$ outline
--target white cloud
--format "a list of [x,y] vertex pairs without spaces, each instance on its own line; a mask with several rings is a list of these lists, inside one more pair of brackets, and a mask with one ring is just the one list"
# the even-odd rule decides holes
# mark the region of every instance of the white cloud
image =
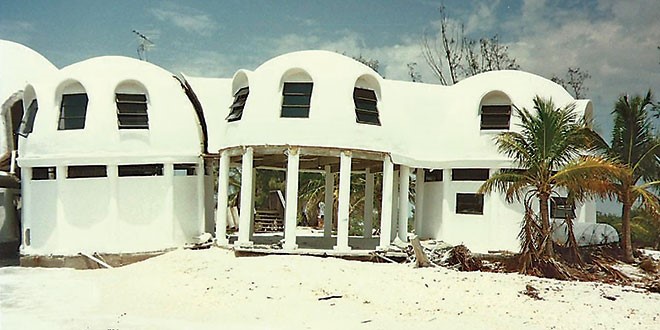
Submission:
[[206,36],[211,35],[218,27],[215,21],[207,14],[195,9],[171,3],[166,3],[159,7],[150,9],[151,14],[161,21],[169,22],[182,29],[188,32],[195,33]]

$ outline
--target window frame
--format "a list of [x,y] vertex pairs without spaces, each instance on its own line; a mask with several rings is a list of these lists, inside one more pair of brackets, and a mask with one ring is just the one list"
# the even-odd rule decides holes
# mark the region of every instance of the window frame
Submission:
[[443,170],[441,169],[424,169],[424,182],[442,182],[443,180]]
[[456,169],[452,169],[452,181],[484,181],[488,180],[490,176],[490,172],[488,168],[460,168]]
[[569,211],[571,215],[571,219],[576,219],[576,207],[574,203],[568,203],[568,197],[555,196],[550,198],[550,219],[568,219]]
[[164,176],[164,164],[125,164],[123,165],[118,165],[118,177],[143,177]]
[[46,166],[44,167],[32,167],[31,170],[31,180],[41,181],[44,180],[56,180],[57,178],[57,171],[56,167],[52,166]]
[[38,102],[36,98],[30,102],[30,104],[24,114],[19,125],[17,132],[20,136],[26,137],[33,132],[34,124],[38,110]]
[[[480,130],[509,130],[511,124],[512,104],[483,104],[480,108]],[[503,124],[503,119],[506,115],[506,125]],[[506,110],[502,109],[506,108]]]
[[249,86],[245,86],[237,90],[234,96],[234,100],[232,104],[229,108],[230,108],[230,112],[225,119],[228,122],[241,121],[245,105],[249,96]]
[[[311,99],[313,92],[314,82],[284,82],[282,87],[281,118],[309,118],[309,115],[311,107]],[[305,86],[305,90],[309,85],[309,91],[295,91],[293,86]],[[307,111],[302,116],[295,113],[296,110],[300,111],[301,108]],[[291,101],[296,98],[301,98],[304,102],[293,102]]]
[[478,215],[484,215],[484,194],[472,193],[456,193],[455,200],[455,214]]
[[[58,122],[58,130],[80,130],[85,129],[87,108],[89,103],[89,98],[86,92],[80,93],[72,93],[62,94],[60,105],[60,112]],[[80,105],[70,105],[66,104],[67,99],[84,96],[84,106]],[[72,110],[77,108],[82,108],[82,115],[76,116],[72,116],[67,114],[67,112],[72,112]],[[82,120],[82,124],[74,125],[69,122],[67,125],[67,120],[71,121],[76,120]]]
[[[356,122],[362,124],[366,124],[370,125],[381,126],[379,115],[378,106],[378,99],[375,90],[355,86],[353,92],[353,97],[355,108],[356,118]],[[367,120],[368,117],[373,117],[373,120]],[[373,106],[373,109],[369,109],[370,106]],[[367,116],[367,118],[363,117]],[[369,94],[371,95],[364,95]]]
[[[197,174],[197,164],[193,163],[176,163],[178,164],[173,164],[173,170],[174,176],[196,176]],[[185,174],[182,172],[185,171]]]
[[[115,99],[118,129],[121,130],[149,129],[149,122],[148,107],[149,101],[145,93],[123,93],[115,92]],[[127,121],[129,118],[133,119],[140,118],[144,118],[144,120],[137,123],[128,123],[126,122],[122,123],[122,120]]]
[[72,165],[67,167],[67,174],[66,178],[69,179],[92,178],[100,178],[107,177],[107,165]]

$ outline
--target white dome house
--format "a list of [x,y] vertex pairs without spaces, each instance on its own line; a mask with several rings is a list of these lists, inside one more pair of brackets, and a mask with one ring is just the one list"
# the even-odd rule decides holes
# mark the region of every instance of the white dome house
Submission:
[[204,232],[204,197],[203,136],[195,110],[178,81],[167,71],[148,63],[121,57],[98,57],[71,65],[45,79],[25,87],[24,100],[26,115],[20,132],[18,165],[22,168],[23,224],[22,264],[39,264],[43,255],[64,256],[98,253],[120,255],[161,251],[183,245]]

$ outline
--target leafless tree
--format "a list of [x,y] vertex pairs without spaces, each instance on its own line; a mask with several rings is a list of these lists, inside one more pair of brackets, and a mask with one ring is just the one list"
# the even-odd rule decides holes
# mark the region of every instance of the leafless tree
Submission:
[[551,78],[552,81],[560,85],[570,93],[577,99],[580,99],[586,97],[586,93],[588,89],[585,84],[585,81],[591,78],[589,72],[578,67],[569,67],[566,75],[562,78],[556,76],[556,75]]
[[417,70],[417,63],[415,62],[409,62],[408,64],[407,62],[408,71],[408,75],[411,81],[414,82],[422,82],[422,78],[420,73]]
[[507,46],[501,44],[497,35],[490,38],[471,39],[465,35],[463,24],[455,25],[451,24],[447,16],[445,7],[441,5],[439,9],[440,19],[440,31],[437,37],[425,32],[421,41],[422,54],[427,63],[442,85],[452,85],[464,78],[480,73],[488,71],[520,68],[515,59],[509,56]]

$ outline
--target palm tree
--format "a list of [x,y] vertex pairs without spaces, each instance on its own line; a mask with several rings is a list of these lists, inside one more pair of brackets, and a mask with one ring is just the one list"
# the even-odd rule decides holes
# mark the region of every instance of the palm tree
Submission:
[[653,96],[650,89],[645,96],[636,95],[632,97],[625,95],[621,96],[617,101],[612,112],[614,123],[611,145],[608,145],[601,140],[600,149],[609,157],[626,168],[614,180],[614,191],[617,199],[622,205],[622,237],[621,244],[624,254],[624,259],[629,262],[633,262],[631,235],[631,209],[637,201],[653,216],[660,217],[660,207],[657,196],[650,189],[655,185],[660,184],[660,137],[654,134],[654,130],[649,112],[657,107],[653,102]]
[[[575,105],[571,104],[557,109],[551,99],[546,99],[536,96],[534,100],[534,111],[516,108],[515,114],[521,118],[521,132],[505,132],[498,135],[495,139],[498,151],[512,158],[517,169],[511,170],[504,169],[496,173],[480,187],[479,192],[486,193],[497,191],[504,193],[507,202],[522,202],[526,210],[520,235],[521,241],[522,272],[539,258],[552,257],[551,226],[549,216],[549,198],[561,192],[572,191],[572,199],[580,201],[589,196],[607,194],[607,178],[609,173],[616,170],[616,166],[601,157],[584,155],[590,144],[591,131],[585,121],[579,118],[574,111]],[[538,215],[533,212],[533,203],[538,201]]]

